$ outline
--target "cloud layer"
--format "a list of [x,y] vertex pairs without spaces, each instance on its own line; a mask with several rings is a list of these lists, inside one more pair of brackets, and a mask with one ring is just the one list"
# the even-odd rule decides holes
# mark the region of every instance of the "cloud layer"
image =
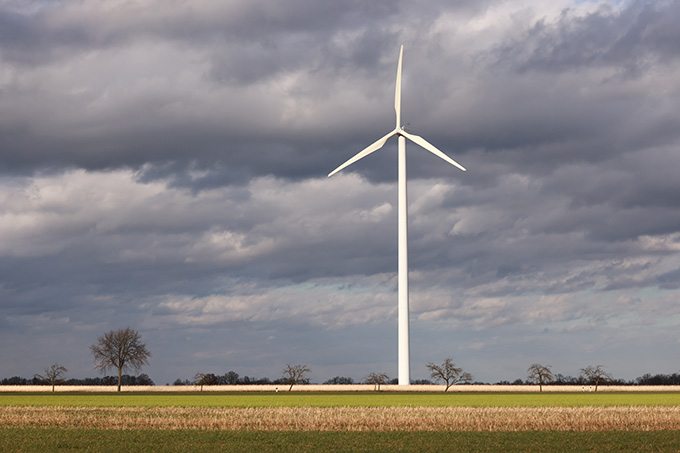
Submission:
[[129,325],[139,330],[154,355],[148,372],[158,384],[193,376],[197,371],[277,377],[286,363],[308,363],[318,383],[339,374],[361,379],[372,371],[396,375],[396,141],[330,179],[324,175],[392,128],[395,67],[400,43],[405,45],[403,107],[407,125],[469,169],[464,174],[414,145],[409,146],[409,190],[413,377],[427,378],[424,363],[450,357],[481,381],[522,378],[531,362],[551,364],[556,372],[575,375],[585,365],[603,363],[616,377],[633,378],[647,372],[673,372],[680,312],[675,301],[680,283],[679,121],[680,115],[680,4],[671,1],[581,2],[496,1],[474,2],[318,2],[299,0],[280,5],[262,1],[122,2],[0,1],[0,340],[4,348],[0,376],[31,376],[57,360],[78,377],[95,375],[87,347],[104,331]]

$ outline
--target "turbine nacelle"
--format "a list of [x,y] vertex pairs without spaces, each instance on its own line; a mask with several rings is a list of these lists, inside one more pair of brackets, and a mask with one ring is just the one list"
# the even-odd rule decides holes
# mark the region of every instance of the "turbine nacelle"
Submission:
[[403,49],[403,44],[400,50],[398,63],[395,92],[395,102],[396,124],[395,129],[367,147],[345,162],[330,173],[329,177],[355,162],[383,147],[387,140],[395,135],[400,135],[415,143],[454,166],[455,166],[463,171],[467,170],[434,146],[421,137],[407,132],[401,124],[401,80]]
[[328,176],[329,177],[357,161],[382,148],[389,138],[395,135],[400,135],[413,142],[449,163],[455,166],[461,170],[466,172],[466,169],[430,143],[420,136],[406,132],[403,127],[399,127],[381,138],[348,160],[331,172]]

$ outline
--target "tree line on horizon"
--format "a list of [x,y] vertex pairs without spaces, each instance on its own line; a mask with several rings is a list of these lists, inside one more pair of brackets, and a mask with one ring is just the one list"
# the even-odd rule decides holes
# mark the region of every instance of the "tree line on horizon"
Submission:
[[[46,368],[42,374],[37,374],[31,379],[15,376],[0,380],[0,385],[52,385],[53,392],[55,385],[104,386],[117,385],[119,392],[123,385],[128,386],[155,385],[146,373],[135,376],[122,373],[128,370],[140,371],[151,356],[137,331],[128,327],[124,329],[112,330],[97,338],[97,343],[89,347],[94,357],[95,368],[105,374],[109,369],[118,371],[118,376],[105,376],[101,378],[66,379],[67,368],[56,363]],[[599,385],[680,385],[680,373],[652,375],[648,373],[629,381],[613,378],[603,365],[588,366],[579,370],[579,377],[553,374],[551,366],[534,363],[527,370],[527,380],[519,379],[512,381],[498,381],[495,385],[538,385],[541,391],[544,385],[568,385],[595,386],[595,392]],[[229,371],[223,375],[198,372],[192,380],[178,378],[172,384],[176,386],[187,385],[198,385],[202,390],[205,385],[289,385],[288,392],[297,384],[309,384],[311,368],[304,364],[287,364],[280,378],[272,379],[266,377],[260,378],[241,376],[234,371]],[[433,384],[442,382],[446,385],[445,392],[453,385],[464,383],[469,384],[490,385],[484,382],[473,382],[473,376],[454,364],[450,356],[441,364],[430,363],[426,364],[431,379],[413,380],[411,384]],[[373,385],[378,392],[381,385],[398,384],[398,379],[392,379],[385,373],[372,372],[361,383]],[[337,376],[324,382],[325,385],[357,384],[352,377]]]
[[[203,385],[287,385],[283,378],[271,379],[267,377],[256,378],[258,377],[241,376],[232,370],[223,375],[208,373],[208,382]],[[614,379],[606,383],[607,385],[640,386],[646,385],[659,386],[680,385],[680,373],[664,374],[653,374],[647,373],[632,380]],[[117,376],[73,378],[59,380],[56,385],[91,386],[110,386],[117,385]],[[49,380],[37,377],[29,378],[18,376],[0,379],[0,385],[51,385]],[[582,377],[567,376],[557,373],[552,381],[541,384],[545,386],[564,385],[596,385]],[[138,376],[123,374],[121,385],[126,386],[152,386],[157,385],[147,374],[143,373]],[[358,381],[350,377],[337,376],[322,382],[323,385],[379,384],[370,381],[370,374],[366,379]],[[519,378],[512,381],[504,380],[492,383],[475,381],[470,383],[477,385],[538,385],[535,381]],[[165,385],[183,386],[198,385],[195,380],[177,378],[172,384]],[[378,383],[398,385],[398,379],[388,377]],[[435,384],[435,382],[429,379],[412,380],[412,384]]]
[[[117,385],[118,380],[118,376],[106,376],[102,377],[89,377],[80,379],[78,378],[61,379],[55,382],[56,385],[89,386],[112,386]],[[7,378],[0,380],[0,385],[52,385],[49,379],[41,378],[38,374],[32,378],[25,378],[18,376]],[[137,376],[124,374],[121,377],[121,384],[124,386],[151,386],[155,385],[154,381],[146,374],[143,373]]]

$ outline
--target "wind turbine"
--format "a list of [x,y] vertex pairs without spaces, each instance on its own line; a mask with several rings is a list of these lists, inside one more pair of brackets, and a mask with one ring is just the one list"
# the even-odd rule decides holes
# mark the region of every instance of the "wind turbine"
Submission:
[[410,355],[409,322],[408,262],[408,247],[407,232],[408,226],[407,201],[406,158],[406,139],[410,140],[463,171],[467,170],[421,137],[406,132],[401,124],[401,80],[403,49],[403,44],[400,51],[397,70],[395,96],[396,125],[395,129],[361,151],[331,172],[329,177],[355,162],[383,147],[387,140],[393,136],[398,135],[398,276],[398,385],[410,385]]

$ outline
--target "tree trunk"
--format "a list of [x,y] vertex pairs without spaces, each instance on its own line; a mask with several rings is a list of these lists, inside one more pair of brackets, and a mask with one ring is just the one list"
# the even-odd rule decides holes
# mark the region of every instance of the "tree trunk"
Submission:
[[118,371],[118,384],[117,391],[120,392],[121,392],[121,388],[122,372],[122,368],[119,368]]

